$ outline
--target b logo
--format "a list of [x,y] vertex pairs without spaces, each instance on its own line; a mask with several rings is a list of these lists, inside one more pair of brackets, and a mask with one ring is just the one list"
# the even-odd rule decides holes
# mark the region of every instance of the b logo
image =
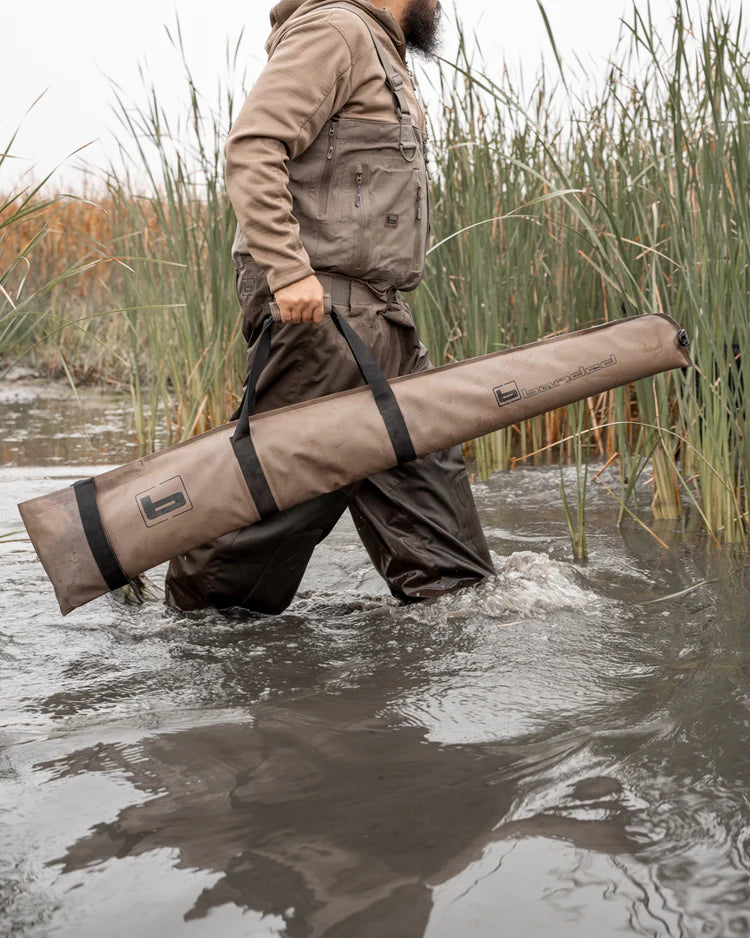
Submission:
[[519,400],[521,396],[517,383],[514,381],[510,381],[493,389],[499,406],[501,407]]
[[175,476],[135,496],[142,517],[146,526],[150,527],[190,510],[193,507],[181,477]]
[[185,505],[185,496],[180,490],[155,501],[149,496],[144,496],[141,500],[141,505],[145,515],[148,520],[156,520],[167,514],[172,512]]

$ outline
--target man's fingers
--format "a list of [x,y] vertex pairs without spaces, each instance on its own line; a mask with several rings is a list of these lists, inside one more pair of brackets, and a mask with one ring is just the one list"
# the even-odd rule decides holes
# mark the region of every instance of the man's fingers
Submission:
[[299,304],[291,301],[286,301],[282,310],[282,321],[289,323],[299,323],[301,320],[301,314]]
[[311,300],[306,307],[303,316],[303,322],[319,323],[323,320],[324,310],[322,302],[315,300]]
[[312,275],[275,293],[275,300],[280,310],[282,323],[321,323],[324,314],[322,284]]
[[291,321],[305,323],[318,323],[322,321],[324,311],[322,303],[314,299],[310,299],[304,303],[300,303],[296,308],[296,315],[293,313]]

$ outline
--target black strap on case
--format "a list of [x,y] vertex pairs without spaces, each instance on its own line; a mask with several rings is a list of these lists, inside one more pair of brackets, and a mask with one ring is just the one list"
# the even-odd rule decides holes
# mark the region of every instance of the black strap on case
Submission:
[[[269,315],[263,322],[258,337],[255,353],[238,414],[238,422],[231,441],[252,498],[262,518],[278,510],[252,440],[249,419],[255,412],[257,382],[269,359],[271,348],[271,337],[274,321]],[[389,435],[399,465],[416,459],[416,453],[403,416],[391,387],[372,355],[360,337],[339,312],[334,307],[330,313],[334,324],[347,343],[363,378],[370,388]]]
[[268,361],[271,349],[271,337],[274,321],[269,315],[263,322],[257,342],[255,353],[238,414],[238,422],[231,440],[234,451],[252,498],[261,518],[267,517],[278,509],[259,460],[249,429],[249,417],[255,413],[256,403],[256,386],[261,373]]
[[103,578],[111,591],[128,584],[128,578],[123,571],[106,535],[96,501],[94,482],[92,477],[75,482],[73,486],[84,532],[95,560]]
[[399,465],[416,459],[416,454],[403,416],[390,385],[361,338],[338,311],[334,308],[331,314],[333,322],[348,344],[362,376],[372,392],[392,443]]

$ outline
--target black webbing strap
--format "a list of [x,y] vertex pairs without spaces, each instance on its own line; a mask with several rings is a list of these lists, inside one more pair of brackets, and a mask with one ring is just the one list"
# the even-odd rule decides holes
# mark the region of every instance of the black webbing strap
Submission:
[[249,429],[249,417],[255,413],[256,401],[256,386],[261,373],[268,361],[271,349],[271,337],[274,321],[269,315],[264,321],[258,337],[256,349],[239,412],[237,426],[231,440],[233,448],[252,498],[262,519],[279,510],[277,506],[260,463]]
[[331,311],[331,317],[336,327],[348,344],[364,380],[370,387],[392,443],[399,465],[416,459],[416,454],[403,416],[391,387],[369,351],[360,337],[335,308]]
[[128,578],[123,571],[106,535],[96,501],[93,477],[75,482],[73,485],[82,525],[91,551],[103,578],[111,591],[127,584]]
[[[267,517],[278,509],[257,455],[250,431],[249,419],[255,412],[257,382],[269,358],[271,349],[271,335],[274,321],[270,314],[264,321],[258,335],[255,353],[238,414],[238,422],[231,440],[234,451],[249,490],[261,518]],[[391,387],[361,338],[336,309],[332,308],[331,317],[336,327],[348,344],[363,378],[372,391],[376,404],[385,424],[399,465],[417,458],[406,424]]]

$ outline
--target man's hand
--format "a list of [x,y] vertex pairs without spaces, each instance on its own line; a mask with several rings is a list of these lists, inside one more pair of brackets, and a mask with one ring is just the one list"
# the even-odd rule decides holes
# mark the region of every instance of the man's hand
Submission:
[[287,323],[320,323],[324,315],[324,290],[322,285],[315,275],[310,275],[300,280],[275,292],[275,300],[279,308],[282,322]]

